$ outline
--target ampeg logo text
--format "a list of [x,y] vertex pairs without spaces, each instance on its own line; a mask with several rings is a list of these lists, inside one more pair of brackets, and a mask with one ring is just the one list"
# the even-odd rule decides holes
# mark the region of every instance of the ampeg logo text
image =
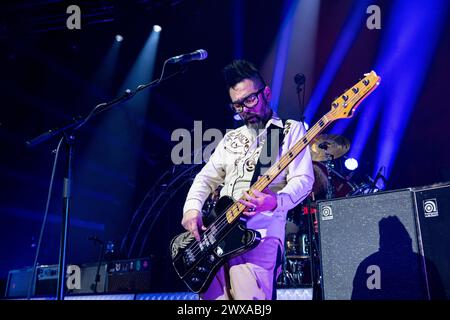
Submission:
[[322,221],[328,220],[332,220],[333,219],[333,215],[332,208],[331,206],[323,206],[322,209],[321,213]]
[[424,214],[426,218],[430,217],[434,217],[438,216],[438,212],[437,201],[436,199],[427,199],[423,201]]

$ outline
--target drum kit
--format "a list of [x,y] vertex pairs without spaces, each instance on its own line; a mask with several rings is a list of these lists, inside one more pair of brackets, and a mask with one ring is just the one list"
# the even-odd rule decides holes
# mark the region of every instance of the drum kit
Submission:
[[324,197],[328,199],[345,196],[355,189],[354,185],[348,180],[342,176],[339,172],[334,169],[333,161],[341,157],[347,153],[350,147],[350,143],[345,137],[337,135],[324,135],[319,136],[311,142],[310,148],[311,156],[313,161],[313,165],[315,178],[315,182],[313,186],[313,195],[315,199],[320,199]]
[[323,134],[316,137],[310,144],[310,152],[312,157],[315,180],[311,195],[300,205],[288,212],[286,225],[285,252],[282,275],[278,278],[278,285],[282,287],[294,287],[311,286],[313,278],[319,263],[318,247],[316,242],[318,233],[317,218],[317,211],[315,201],[320,200],[344,197],[358,194],[374,192],[371,188],[374,184],[369,181],[364,181],[357,183],[347,176],[339,172],[335,165],[337,159],[341,160],[351,147],[348,139],[339,135]]

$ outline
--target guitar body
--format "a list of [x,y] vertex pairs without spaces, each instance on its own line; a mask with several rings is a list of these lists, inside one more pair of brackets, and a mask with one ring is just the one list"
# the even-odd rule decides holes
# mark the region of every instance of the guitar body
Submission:
[[219,199],[211,214],[210,221],[204,221],[208,229],[201,236],[200,241],[196,241],[190,232],[185,232],[175,237],[171,242],[172,263],[178,275],[193,292],[198,293],[205,291],[208,287],[218,269],[229,259],[237,255],[256,247],[260,241],[260,236],[259,232],[245,228],[245,222],[242,218],[230,223],[227,222],[225,215],[226,211],[235,203],[232,198],[226,196]]

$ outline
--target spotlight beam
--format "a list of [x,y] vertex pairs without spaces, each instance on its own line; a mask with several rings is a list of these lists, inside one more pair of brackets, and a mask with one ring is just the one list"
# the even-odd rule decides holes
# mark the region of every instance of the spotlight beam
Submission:
[[306,108],[305,115],[306,119],[310,121],[314,118],[315,114],[336,74],[338,71],[345,57],[361,27],[365,23],[366,7],[373,1],[367,0],[356,1],[355,7],[351,9],[352,13],[344,27],[336,43],[332,53],[317,85]]

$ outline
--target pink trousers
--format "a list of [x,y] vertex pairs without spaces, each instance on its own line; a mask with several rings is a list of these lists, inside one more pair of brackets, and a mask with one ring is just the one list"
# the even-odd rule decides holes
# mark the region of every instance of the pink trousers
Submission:
[[208,289],[199,296],[203,300],[268,300],[272,299],[274,281],[281,271],[281,268],[274,269],[277,267],[277,258],[278,250],[283,248],[280,239],[270,237],[265,237],[257,247],[251,250],[231,259],[223,266],[218,271]]

